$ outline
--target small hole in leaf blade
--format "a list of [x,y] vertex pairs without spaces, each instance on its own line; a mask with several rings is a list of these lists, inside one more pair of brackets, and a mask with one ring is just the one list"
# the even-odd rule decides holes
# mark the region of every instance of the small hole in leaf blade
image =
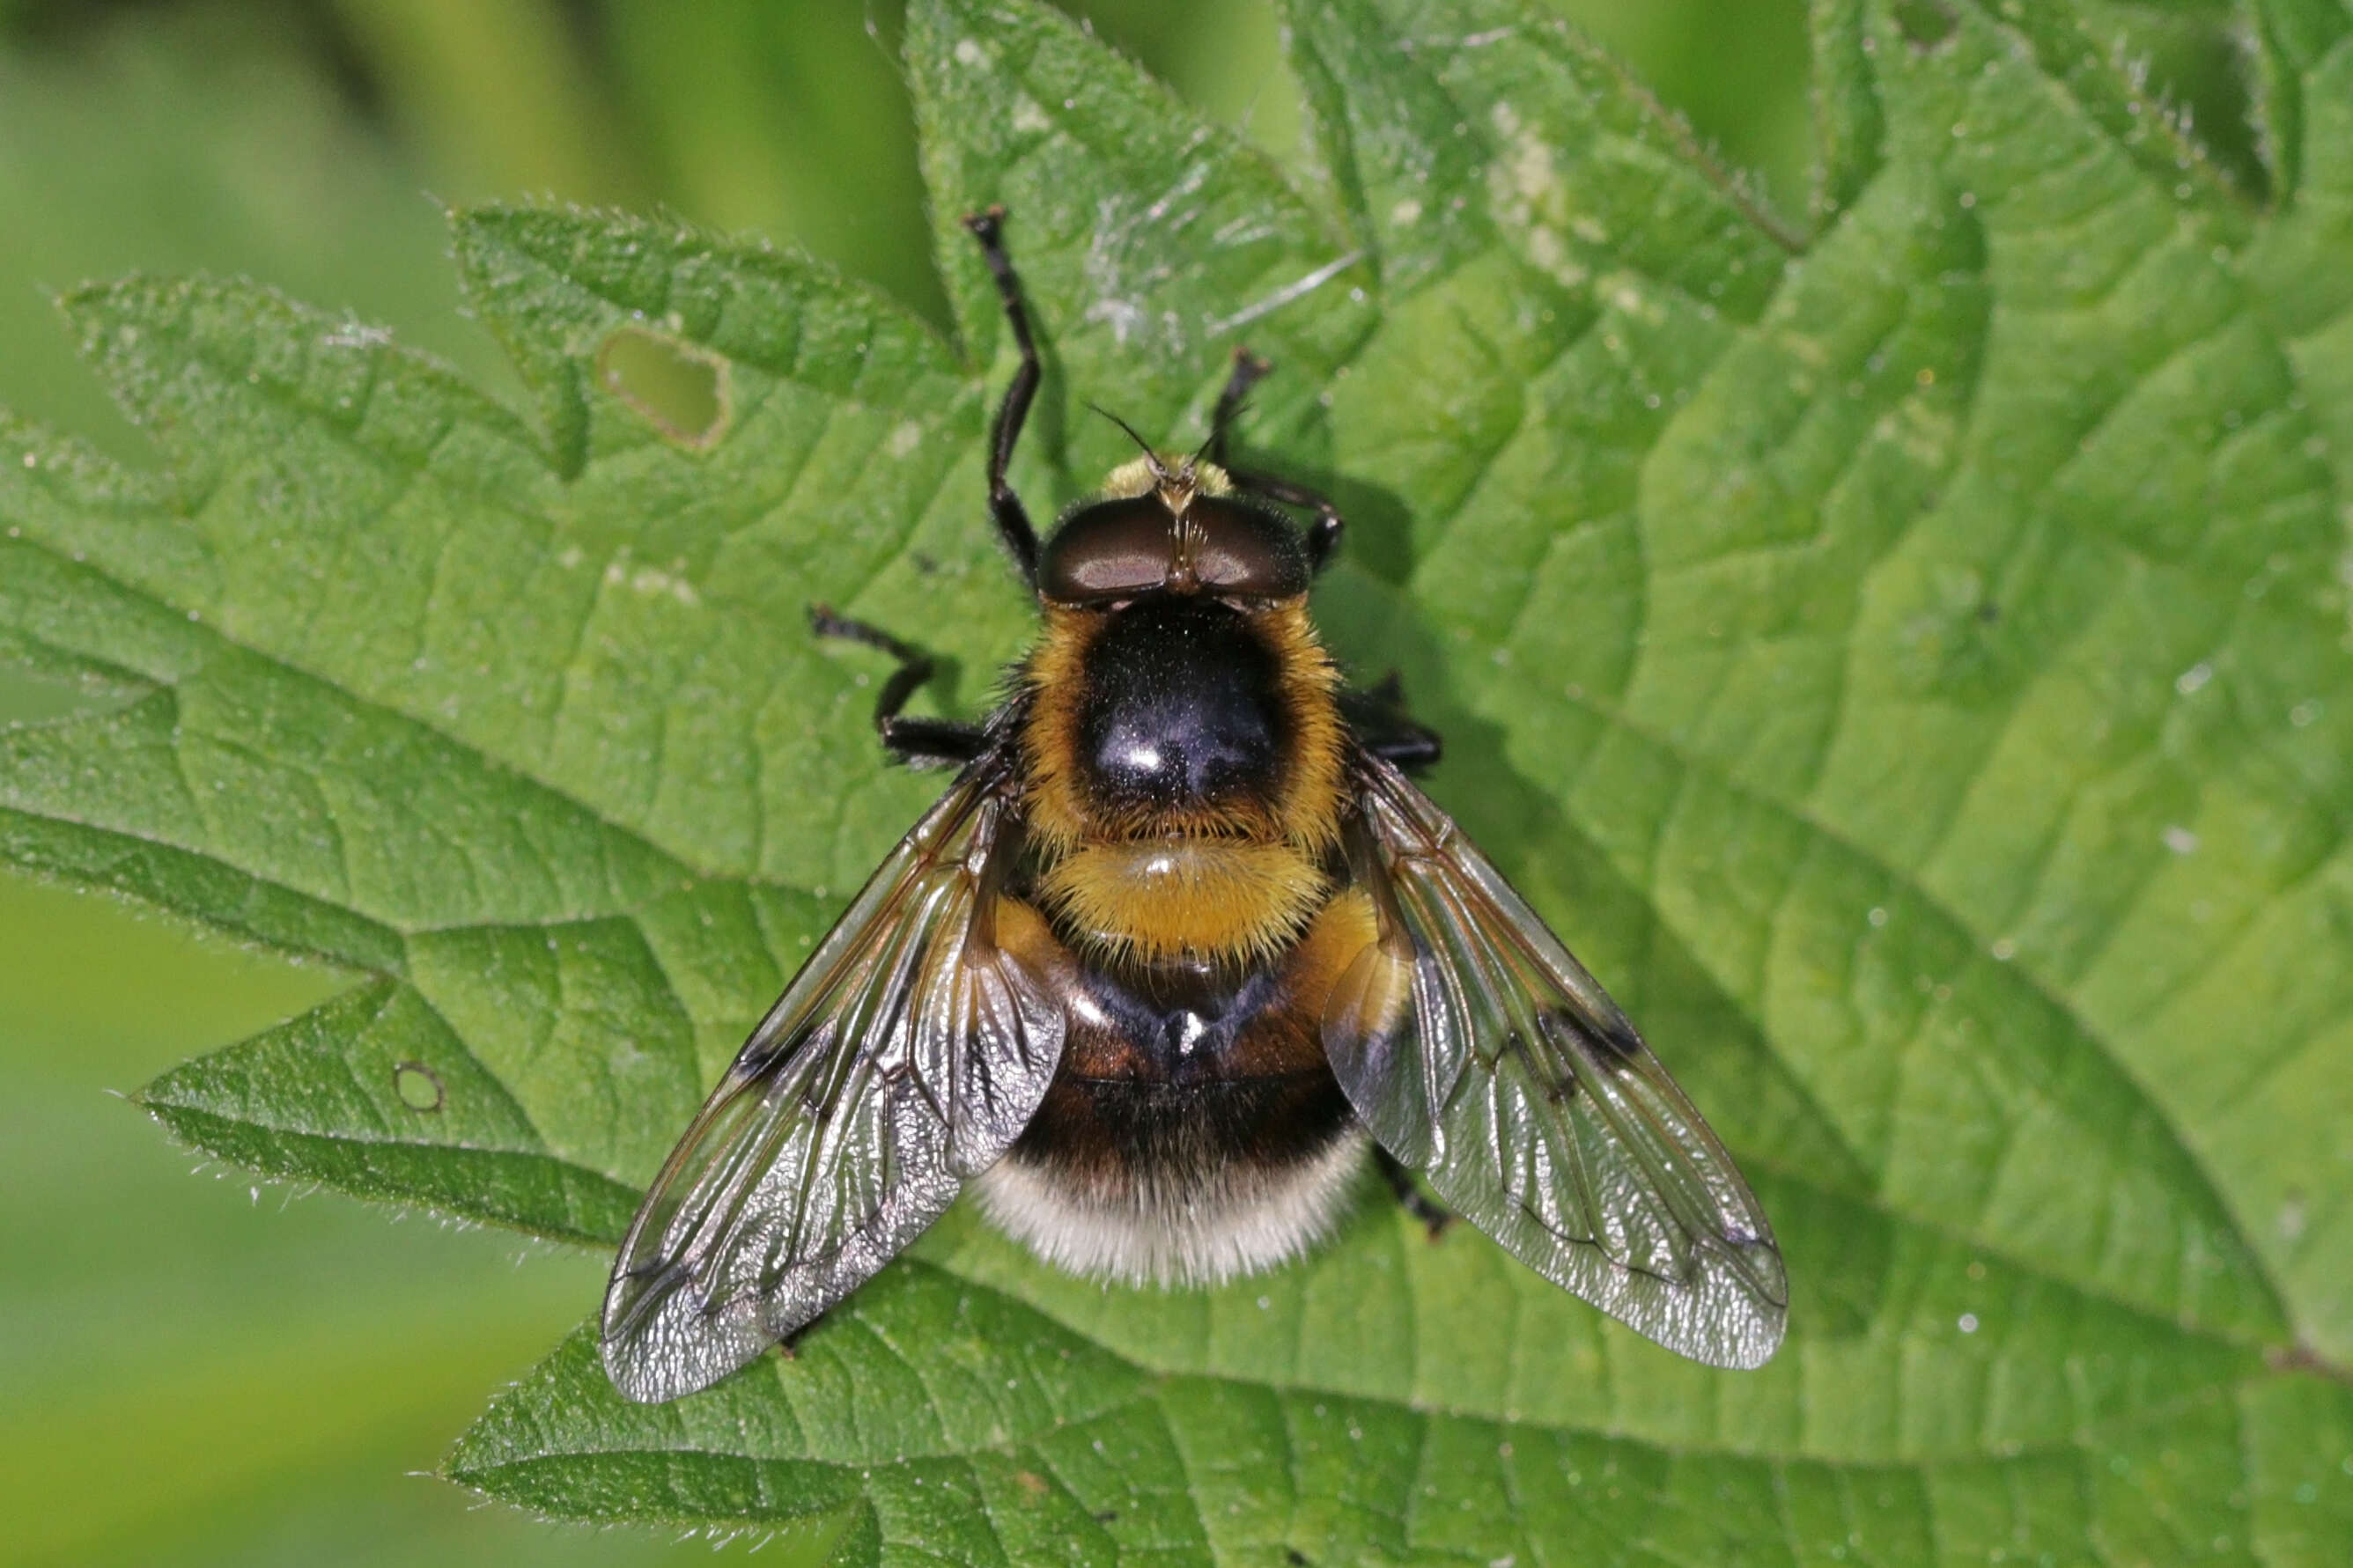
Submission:
[[446,1093],[442,1081],[433,1070],[421,1062],[411,1060],[398,1063],[394,1068],[394,1082],[396,1094],[406,1108],[421,1114],[438,1112],[445,1104]]
[[697,450],[712,447],[723,436],[732,417],[730,363],[724,357],[670,335],[629,325],[613,331],[600,347],[596,363],[597,384],[652,425],[668,441]]
[[1946,42],[1955,31],[1958,21],[1943,0],[1894,0],[1893,17],[1898,28],[1915,49],[1926,52]]

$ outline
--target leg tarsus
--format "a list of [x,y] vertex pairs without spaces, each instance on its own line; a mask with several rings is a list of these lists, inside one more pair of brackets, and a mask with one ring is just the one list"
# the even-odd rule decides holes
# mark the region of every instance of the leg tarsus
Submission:
[[1273,367],[1239,344],[1234,352],[1232,370],[1213,410],[1211,437],[1206,449],[1211,461],[1223,469],[1238,489],[1315,512],[1316,520],[1307,530],[1305,542],[1311,571],[1320,574],[1333,557],[1345,526],[1343,519],[1329,499],[1308,488],[1261,473],[1235,468],[1229,459],[1229,435],[1249,393]]
[[985,731],[979,726],[950,721],[900,716],[910,697],[935,672],[935,661],[928,652],[867,623],[839,616],[828,605],[812,604],[807,614],[815,635],[855,642],[888,653],[900,662],[878,696],[873,722],[885,746],[904,762],[965,763],[978,755],[985,745]]
[[994,416],[990,432],[987,479],[991,511],[996,526],[1026,581],[1034,586],[1039,549],[1035,531],[1024,506],[1006,478],[1011,458],[1042,374],[1018,277],[1002,239],[1003,207],[994,205],[962,219],[981,247],[1022,360]]
[[1425,1226],[1430,1240],[1436,1241],[1456,1215],[1424,1194],[1416,1184],[1413,1173],[1383,1148],[1375,1144],[1375,1154],[1378,1168],[1401,1206]]
[[827,605],[814,604],[808,609],[811,628],[817,636],[856,642],[889,653],[899,664],[885,684],[876,704],[874,721],[877,730],[884,732],[911,696],[934,673],[935,665],[931,654],[869,624],[839,616]]

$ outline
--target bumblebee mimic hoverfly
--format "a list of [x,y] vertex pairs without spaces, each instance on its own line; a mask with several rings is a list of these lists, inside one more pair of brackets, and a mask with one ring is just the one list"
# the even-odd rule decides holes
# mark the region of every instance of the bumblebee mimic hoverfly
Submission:
[[1179,460],[1146,449],[1039,539],[1006,473],[1041,371],[997,210],[970,217],[1021,357],[989,432],[987,498],[998,534],[1037,597],[1043,627],[995,711],[973,725],[901,714],[930,668],[919,648],[816,608],[815,631],[871,644],[900,660],[876,707],[882,744],[898,758],[960,769],[775,1003],[659,1173],[620,1249],[603,1307],[603,1360],[622,1394],[659,1402],[710,1385],[819,1316],[905,1247],[971,1184],[997,1226],[1065,1269],[1136,1282],[1216,1282],[1293,1258],[1333,1230],[1373,1162],[1433,1228],[1445,1218],[1411,1176],[1527,1266],[1674,1352],[1719,1367],[1756,1367],[1782,1339],[1788,1281],[1769,1226],[1727,1154],[1611,999],[1408,774],[1438,758],[1439,737],[1406,718],[1394,687],[1346,689],[1306,615],[1306,591],[1341,537],[1341,517],[1320,495],[1227,461],[1228,428],[1265,364],[1240,352],[1201,451]]

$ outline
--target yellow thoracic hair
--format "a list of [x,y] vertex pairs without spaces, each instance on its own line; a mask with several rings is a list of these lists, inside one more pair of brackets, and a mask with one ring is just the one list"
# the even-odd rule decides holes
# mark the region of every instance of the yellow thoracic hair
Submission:
[[1145,958],[1189,952],[1220,956],[1270,956],[1297,936],[1330,892],[1322,867],[1337,837],[1345,737],[1336,701],[1340,675],[1314,633],[1301,598],[1243,613],[1275,658],[1287,739],[1281,782],[1271,801],[1246,799],[1174,809],[1130,808],[1106,814],[1088,799],[1076,750],[1088,651],[1106,622],[1102,613],[1048,605],[1042,636],[1025,668],[1026,816],[1045,865],[1039,891],[1081,936],[1103,950]]

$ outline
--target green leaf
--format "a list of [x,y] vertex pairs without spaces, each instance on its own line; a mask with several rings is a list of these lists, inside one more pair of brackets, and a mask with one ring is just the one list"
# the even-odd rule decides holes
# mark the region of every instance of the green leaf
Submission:
[[[1810,242],[1773,231],[1615,66],[1553,19],[1508,0],[1293,0],[1286,17],[1323,181],[1307,190],[1029,0],[918,0],[906,44],[935,212],[1005,204],[1050,373],[1015,474],[1039,510],[1082,491],[1124,447],[1084,401],[1195,441],[1239,342],[1281,363],[1240,437],[1254,459],[1334,488],[1353,524],[1318,615],[1356,668],[1396,668],[1450,746],[1436,791],[1625,1002],[1754,1178],[1790,1260],[1791,1342],[1757,1374],[1701,1370],[1628,1335],[1459,1229],[1435,1246],[1375,1200],[1313,1261],[1214,1293],[1113,1291],[1047,1272],[961,1210],[779,1360],[672,1406],[623,1405],[580,1334],[497,1404],[449,1458],[454,1479],[549,1515],[782,1531],[828,1561],[2338,1562],[2353,1534],[2353,667],[2344,572],[2353,400],[2353,18],[2318,0],[2259,9],[2270,205],[2260,210],[2182,143],[2137,132],[2113,62],[2066,47],[2062,18],[1933,0],[1818,5],[1824,221]],[[184,1141],[255,1169],[561,1237],[607,1242],[748,1026],[937,783],[881,769],[868,722],[875,655],[813,644],[802,607],[824,599],[936,645],[943,710],[977,711],[1029,623],[981,516],[981,437],[1011,351],[970,242],[943,221],[938,252],[965,348],[809,262],[612,214],[496,209],[456,217],[461,276],[534,399],[527,424],[434,366],[248,285],[126,281],[67,301],[90,356],[165,449],[165,477],[135,477],[20,424],[0,425],[0,651],[87,700],[67,716],[0,732],[0,855],[351,969],[354,988],[308,1016],[162,1078],[141,1098]]]

